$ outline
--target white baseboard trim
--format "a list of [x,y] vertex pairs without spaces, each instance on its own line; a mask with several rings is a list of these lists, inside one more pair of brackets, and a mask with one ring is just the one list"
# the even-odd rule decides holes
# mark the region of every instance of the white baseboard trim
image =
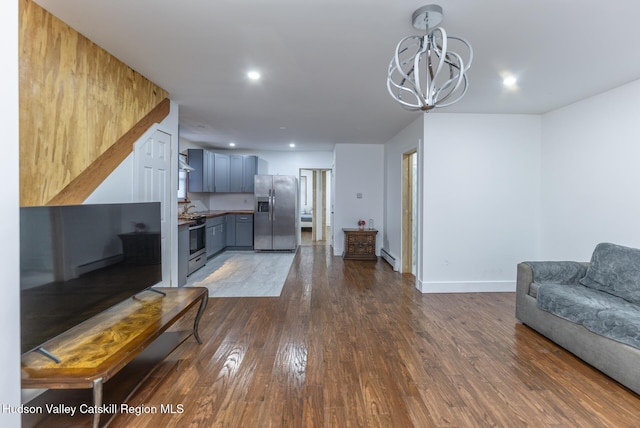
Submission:
[[445,281],[441,282],[421,281],[417,280],[416,283],[418,289],[423,293],[462,293],[485,292],[515,292],[516,288],[516,281],[473,281],[467,282]]

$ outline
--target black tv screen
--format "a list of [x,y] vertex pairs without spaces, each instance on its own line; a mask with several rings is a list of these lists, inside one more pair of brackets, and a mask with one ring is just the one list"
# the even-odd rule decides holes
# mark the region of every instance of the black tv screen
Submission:
[[162,281],[160,218],[160,202],[155,202],[139,203],[20,207],[21,352],[25,353],[40,347],[43,343],[108,308]]

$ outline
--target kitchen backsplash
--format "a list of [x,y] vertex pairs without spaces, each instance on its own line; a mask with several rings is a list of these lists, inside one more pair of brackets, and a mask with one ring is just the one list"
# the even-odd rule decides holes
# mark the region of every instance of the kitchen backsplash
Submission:
[[208,205],[210,210],[254,210],[254,195],[245,193],[230,193],[228,194],[214,194],[209,196]]
[[[190,208],[189,212],[193,213],[220,210],[254,210],[254,195],[241,193],[233,194],[216,194],[212,195],[201,193],[189,193],[190,201],[187,205],[194,205],[194,208]],[[181,211],[182,207],[182,203],[179,208]]]
[[194,199],[192,199],[190,203],[187,205],[192,205],[195,206],[188,211],[191,213],[193,213],[207,211],[210,209],[200,200]]

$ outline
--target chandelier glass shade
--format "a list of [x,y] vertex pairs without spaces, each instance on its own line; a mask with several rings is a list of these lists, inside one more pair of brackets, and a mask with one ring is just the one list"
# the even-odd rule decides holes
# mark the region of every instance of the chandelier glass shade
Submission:
[[[391,96],[406,109],[429,111],[435,108],[450,106],[460,100],[465,94],[468,88],[468,78],[466,73],[472,63],[473,53],[471,45],[463,38],[448,35],[442,27],[430,28],[442,20],[442,8],[437,5],[429,5],[416,10],[413,15],[413,24],[415,28],[427,30],[426,36],[409,36],[402,39],[397,45],[395,54],[390,61],[387,78],[387,87]],[[450,50],[450,45],[455,44],[462,46],[465,56]]]

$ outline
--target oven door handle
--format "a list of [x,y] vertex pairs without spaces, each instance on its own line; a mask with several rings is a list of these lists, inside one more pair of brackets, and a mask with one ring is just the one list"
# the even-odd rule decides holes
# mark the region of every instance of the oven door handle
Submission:
[[200,224],[202,225],[193,226],[189,226],[189,231],[200,229],[205,227],[207,225],[205,224]]

